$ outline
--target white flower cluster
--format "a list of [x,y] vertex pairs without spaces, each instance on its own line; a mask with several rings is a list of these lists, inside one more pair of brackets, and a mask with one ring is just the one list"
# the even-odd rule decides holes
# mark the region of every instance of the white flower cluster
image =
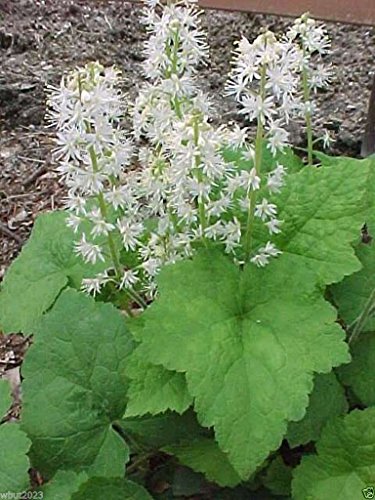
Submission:
[[[279,193],[284,183],[286,168],[279,164],[268,174],[261,174],[261,148],[264,137],[273,155],[288,143],[288,135],[284,127],[298,106],[299,72],[301,65],[301,51],[292,40],[278,41],[271,32],[263,33],[251,45],[244,37],[239,44],[235,64],[228,87],[242,105],[242,112],[258,123],[256,147],[248,145],[248,128],[214,127],[210,121],[211,100],[198,88],[197,79],[199,66],[208,62],[208,45],[200,24],[199,13],[193,0],[183,0],[163,5],[157,0],[145,0],[146,7],[143,20],[150,36],[145,46],[144,71],[147,79],[131,109],[134,137],[138,144],[137,162],[134,143],[122,132],[121,123],[124,112],[123,97],[119,90],[119,73],[114,69],[91,63],[62,80],[60,88],[50,88],[50,118],[58,129],[57,152],[61,161],[59,171],[69,188],[66,206],[71,213],[67,223],[79,237],[75,250],[88,262],[102,261],[109,265],[106,270],[94,278],[83,280],[82,289],[95,295],[108,283],[125,292],[144,307],[142,296],[153,298],[155,291],[155,277],[163,265],[191,256],[197,246],[220,245],[240,263],[250,261],[261,268],[282,252],[270,241],[258,249],[253,248],[252,235],[254,224],[264,224],[270,236],[280,233],[282,221],[277,219],[277,206],[264,197],[266,190],[272,196]],[[238,150],[245,160],[246,169],[241,168],[224,159],[223,151],[227,147]],[[262,195],[261,201],[257,199],[259,191]],[[138,168],[128,168],[134,163]]]
[[[68,195],[64,205],[71,212],[67,223],[79,237],[75,250],[87,262],[94,264],[98,260],[104,261],[108,251],[111,255],[117,281],[121,271],[112,235],[121,228],[121,220],[114,219],[112,212],[127,208],[129,198],[131,201],[130,187],[123,184],[123,174],[132,161],[134,147],[132,140],[126,137],[119,126],[124,113],[124,100],[119,90],[120,76],[116,68],[104,68],[98,63],[90,63],[61,80],[59,88],[49,87],[49,118],[58,129],[56,154],[61,161],[58,169],[68,188]],[[108,273],[103,273],[94,280],[87,280],[82,284],[87,290],[94,293],[99,291],[101,285],[112,279]]]
[[311,90],[315,92],[320,88],[324,88],[328,86],[332,77],[332,70],[331,66],[323,62],[323,57],[330,53],[331,43],[327,33],[323,25],[319,25],[314,19],[310,18],[308,14],[304,14],[294,22],[293,26],[286,32],[286,39],[291,42],[295,43],[301,48],[303,55],[302,64],[302,68],[308,72],[308,84]]
[[279,41],[273,33],[268,31],[259,35],[252,44],[243,36],[235,52],[234,68],[231,73],[226,89],[228,94],[233,94],[241,106],[241,113],[246,115],[250,121],[256,120],[262,124],[266,130],[267,144],[273,154],[288,144],[288,133],[285,129],[285,125],[296,112],[299,106],[299,87],[300,83],[299,70],[301,63],[301,53],[294,43],[287,41]]

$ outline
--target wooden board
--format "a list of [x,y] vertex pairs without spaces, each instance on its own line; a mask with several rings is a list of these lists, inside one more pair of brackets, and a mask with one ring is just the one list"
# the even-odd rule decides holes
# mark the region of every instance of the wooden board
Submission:
[[244,11],[260,13],[264,13],[298,17],[305,12],[309,12],[311,16],[320,19],[358,24],[375,25],[375,0],[199,0],[199,4],[203,7],[236,11]]

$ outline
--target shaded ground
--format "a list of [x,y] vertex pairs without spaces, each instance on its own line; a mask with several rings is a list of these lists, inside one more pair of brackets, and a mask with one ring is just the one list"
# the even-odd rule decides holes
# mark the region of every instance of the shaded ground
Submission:
[[[53,131],[46,129],[44,121],[45,104],[44,87],[46,83],[58,83],[63,72],[92,60],[98,60],[106,65],[116,64],[124,71],[126,89],[132,97],[141,79],[142,43],[145,36],[139,21],[139,8],[119,0],[92,1],[44,0],[0,0],[0,279],[12,259],[16,256],[29,233],[36,213],[59,206],[65,190],[58,182],[51,157],[53,145]],[[326,126],[335,132],[337,141],[333,147],[335,153],[358,155],[364,126],[371,78],[371,65],[375,59],[375,30],[371,28],[328,24],[328,28],[333,40],[333,52],[331,58],[336,71],[336,79],[330,90],[318,96],[320,108],[316,121],[316,127]],[[207,90],[212,93],[223,122],[237,119],[234,104],[220,95],[229,67],[233,42],[243,34],[252,40],[264,25],[279,31],[290,21],[274,17],[237,13],[206,12],[203,17],[212,49],[211,65],[202,71],[201,75]],[[295,132],[294,143],[301,144],[300,132]]]

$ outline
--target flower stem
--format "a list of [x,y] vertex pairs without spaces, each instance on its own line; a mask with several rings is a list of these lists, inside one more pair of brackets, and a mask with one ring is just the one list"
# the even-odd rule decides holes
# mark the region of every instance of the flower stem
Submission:
[[302,71],[302,76],[303,94],[305,106],[305,117],[307,136],[308,163],[308,167],[313,165],[313,138],[312,121],[310,105],[310,92],[308,80],[308,70],[304,64]]
[[356,321],[352,332],[347,343],[351,344],[355,342],[362,331],[369,317],[373,314],[375,306],[375,288],[374,288],[362,312]]
[[[255,216],[255,208],[257,197],[257,191],[251,188],[248,192],[248,214],[246,226],[245,241],[244,248],[245,246],[245,262],[247,262],[250,256],[252,248],[252,235]],[[260,115],[257,122],[257,129],[255,147],[255,152],[254,165],[257,176],[260,177],[262,161],[264,132],[264,125],[262,117]],[[260,93],[262,100],[264,100],[265,96],[266,72],[266,67],[264,64],[261,71]]]
[[[203,200],[199,200],[198,196],[198,204],[199,220],[200,226],[202,230],[202,239],[206,244],[204,233],[207,226],[206,214],[205,205]],[[194,144],[197,149],[199,145],[199,116],[195,116],[193,122]],[[202,182],[203,178],[202,177],[202,173],[200,167],[201,162],[201,158],[198,154],[195,158],[195,167],[196,175],[198,182]]]
[[[110,232],[107,236],[108,245],[110,252],[114,268],[118,277],[121,275],[121,266],[117,254],[116,247],[112,236]],[[103,219],[107,220],[107,209],[103,194],[100,192],[97,196],[98,201],[101,214]],[[93,146],[89,146],[89,152],[91,161],[94,172],[98,172],[98,166],[97,157]]]

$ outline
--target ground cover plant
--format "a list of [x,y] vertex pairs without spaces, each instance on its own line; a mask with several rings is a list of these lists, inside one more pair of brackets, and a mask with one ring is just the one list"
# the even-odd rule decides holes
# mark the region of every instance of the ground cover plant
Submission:
[[[204,498],[362,498],[375,488],[374,329],[375,294],[373,233],[375,222],[375,162],[333,157],[313,150],[330,137],[313,141],[314,91],[329,84],[331,70],[323,64],[330,40],[322,27],[304,14],[281,38],[266,30],[254,42],[243,38],[237,44],[225,92],[238,102],[239,112],[257,125],[254,138],[249,129],[226,125],[214,127],[210,119],[210,99],[199,88],[199,69],[207,62],[209,48],[193,1],[161,4],[156,0],[147,0],[144,21],[149,37],[145,47],[145,82],[133,104],[121,94],[119,70],[93,61],[64,77],[59,88],[48,88],[48,115],[56,134],[58,170],[69,189],[65,209],[39,216],[31,237],[6,275],[0,295],[1,330],[34,335],[22,369],[22,412],[20,422],[0,426],[1,454],[0,490],[64,499],[170,498],[199,495]],[[292,148],[287,125],[293,118],[307,130],[306,162]],[[2,414],[9,404],[9,386],[2,380]],[[28,468],[38,471],[39,483],[30,491]],[[125,116],[132,117],[133,130],[124,128]]]

